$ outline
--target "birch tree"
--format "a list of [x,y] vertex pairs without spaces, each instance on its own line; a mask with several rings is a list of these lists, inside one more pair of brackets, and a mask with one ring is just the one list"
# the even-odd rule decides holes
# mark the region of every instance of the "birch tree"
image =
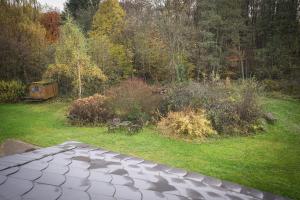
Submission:
[[[90,58],[87,53],[87,46],[85,37],[81,31],[71,18],[67,18],[66,22],[61,29],[60,37],[55,49],[55,61],[54,65],[50,65],[48,69],[45,74],[46,77],[50,77],[58,79],[63,75],[67,76],[70,81],[69,83],[77,94],[78,98],[81,98],[82,96],[84,85],[83,79],[88,79],[92,78],[96,80],[104,81],[106,78],[101,69],[96,66],[91,62]],[[65,87],[62,84],[61,87]],[[69,91],[65,91],[66,93]]]

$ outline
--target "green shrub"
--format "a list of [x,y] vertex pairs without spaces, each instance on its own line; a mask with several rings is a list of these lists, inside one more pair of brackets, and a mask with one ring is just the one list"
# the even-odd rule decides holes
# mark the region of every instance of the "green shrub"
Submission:
[[111,118],[111,115],[106,108],[105,104],[107,99],[108,98],[102,95],[96,94],[93,96],[76,100],[73,102],[70,108],[68,117],[72,123],[77,124],[91,124],[104,123],[109,119]]
[[190,109],[188,109],[183,111],[177,112],[170,112],[166,117],[162,118],[158,125],[159,130],[166,134],[171,135],[175,134],[181,136],[187,136],[203,138],[212,135],[216,133],[213,129],[211,123],[207,118],[204,110],[198,108],[197,112],[196,112]]
[[0,102],[5,103],[14,103],[19,101],[25,94],[25,86],[22,82],[13,80],[11,81],[0,81]]
[[114,115],[122,120],[127,120],[139,122],[139,123],[144,122],[151,120],[151,117],[155,115],[161,101],[161,95],[155,93],[156,87],[147,85],[144,81],[137,79],[133,79],[129,80],[123,81],[120,84],[109,89],[105,93],[109,99],[108,104],[108,108]]

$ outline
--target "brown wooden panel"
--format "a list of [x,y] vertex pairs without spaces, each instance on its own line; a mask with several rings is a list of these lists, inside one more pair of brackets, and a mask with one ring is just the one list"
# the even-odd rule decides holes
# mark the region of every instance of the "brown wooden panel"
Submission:
[[57,83],[52,83],[44,84],[43,82],[39,83],[40,82],[36,82],[32,84],[31,84],[29,88],[29,94],[32,99],[41,99],[45,100],[56,96],[58,95],[58,87]]

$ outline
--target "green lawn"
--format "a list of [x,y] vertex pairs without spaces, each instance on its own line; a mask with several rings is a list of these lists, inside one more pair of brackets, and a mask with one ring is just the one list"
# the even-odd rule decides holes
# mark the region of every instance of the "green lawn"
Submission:
[[273,112],[280,119],[276,125],[267,127],[267,132],[253,136],[247,137],[238,137],[222,139],[212,139],[202,143],[195,143],[176,140],[160,136],[153,128],[146,128],[142,133],[132,136],[127,136],[121,133],[109,134],[106,132],[106,128],[96,128],[73,127],[67,124],[65,115],[67,107],[65,103],[51,102],[39,104],[4,104],[0,105],[0,143],[9,138],[15,138],[41,146],[49,146],[61,143],[67,140],[75,140],[84,142],[127,154],[132,155],[197,172],[216,177],[285,196],[295,199],[300,199],[300,102],[295,100],[264,99],[266,109]]

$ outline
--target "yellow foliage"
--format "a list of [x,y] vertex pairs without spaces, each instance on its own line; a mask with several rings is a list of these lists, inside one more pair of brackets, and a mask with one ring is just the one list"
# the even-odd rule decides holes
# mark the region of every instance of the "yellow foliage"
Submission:
[[100,81],[106,81],[107,79],[107,78],[100,68],[94,65],[92,65],[92,66],[84,68],[83,72],[82,73],[83,77],[88,77],[99,80]]
[[120,79],[126,78],[131,75],[133,70],[132,61],[132,56],[130,50],[126,49],[124,45],[114,43],[110,40],[108,36],[104,35],[98,35],[100,36],[91,37],[89,40],[89,53],[91,56],[91,60],[98,66],[99,66],[108,77],[110,82],[118,81]]
[[162,119],[158,124],[158,128],[164,133],[169,134],[185,135],[186,136],[198,137],[203,138],[212,135],[217,133],[213,130],[213,129],[210,121],[206,118],[205,111],[201,109],[195,111],[188,109],[187,110],[179,112],[172,112],[168,113],[167,117],[163,118]]
[[68,66],[69,65],[63,64],[50,64],[45,72],[43,76],[44,79],[50,79],[54,77],[52,76],[63,76],[70,77],[72,76],[72,72]]
[[109,35],[109,36],[113,35],[117,35],[123,30],[125,21],[124,22],[125,12],[120,5],[118,0],[107,0],[102,3],[99,4],[99,8],[97,12],[95,13],[92,24],[92,31],[89,33],[93,36],[100,35]]

